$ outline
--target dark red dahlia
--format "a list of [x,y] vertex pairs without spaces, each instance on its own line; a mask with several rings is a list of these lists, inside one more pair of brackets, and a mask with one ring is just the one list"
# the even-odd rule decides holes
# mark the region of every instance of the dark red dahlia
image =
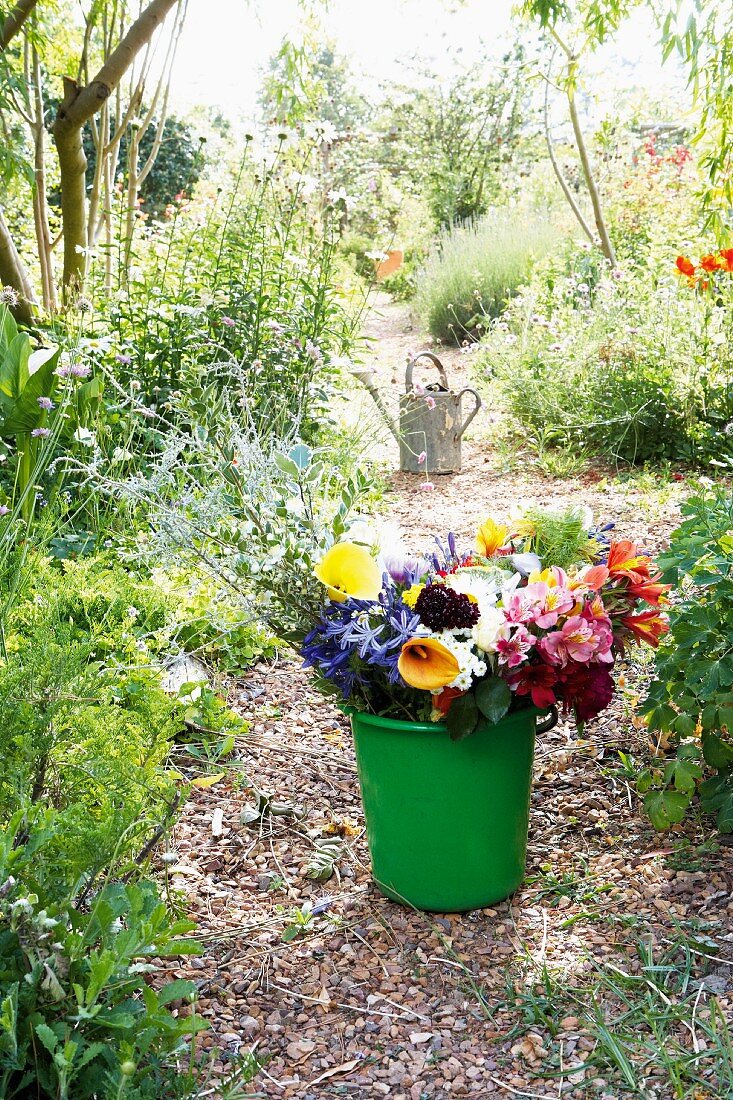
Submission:
[[615,685],[610,673],[610,666],[587,666],[571,662],[559,671],[561,683],[558,688],[558,694],[562,700],[565,713],[574,710],[578,719],[583,722],[593,719],[610,704],[614,693]]
[[472,602],[466,594],[460,593],[445,585],[435,583],[425,587],[416,601],[415,610],[424,624],[434,631],[457,629],[469,629],[478,623],[480,615],[478,605]]

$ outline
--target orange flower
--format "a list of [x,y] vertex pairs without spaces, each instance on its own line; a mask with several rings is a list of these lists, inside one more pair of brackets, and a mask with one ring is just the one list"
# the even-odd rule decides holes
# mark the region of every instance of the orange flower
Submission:
[[679,273],[689,278],[694,278],[696,268],[689,259],[681,255],[676,258],[676,267]]
[[610,576],[610,572],[607,566],[599,565],[588,568],[579,579],[591,591],[598,592],[608,580]]
[[654,648],[658,647],[660,639],[669,629],[669,625],[665,618],[653,609],[634,615],[628,615],[621,618],[621,622],[635,637],[638,641],[645,642]]
[[628,540],[624,540],[617,542],[611,542],[607,565],[611,577],[627,577],[633,584],[637,585],[652,580],[649,568],[651,561],[647,556],[639,554],[636,546]]
[[447,687],[442,690],[439,695],[435,696],[433,700],[433,705],[435,709],[444,715],[448,712],[453,701],[457,698],[466,693],[462,689]]
[[733,248],[729,248],[725,249],[721,249],[719,254],[721,258],[721,268],[729,272],[733,270]]
[[626,589],[626,594],[631,597],[642,600],[653,605],[658,606],[667,604],[666,594],[673,585],[659,583],[660,573],[657,576],[641,583],[632,583]]
[[713,272],[721,269],[723,265],[716,255],[711,253],[702,256],[700,260],[700,267],[707,272]]
[[398,669],[404,681],[410,686],[421,690],[432,691],[446,687],[460,674],[460,667],[455,656],[437,639],[429,637],[414,637],[403,644],[398,664]]

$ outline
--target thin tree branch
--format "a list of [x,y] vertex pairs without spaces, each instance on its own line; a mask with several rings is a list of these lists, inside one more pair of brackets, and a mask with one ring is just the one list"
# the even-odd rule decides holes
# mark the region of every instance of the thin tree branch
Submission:
[[4,51],[29,17],[36,6],[37,0],[18,0],[15,6],[8,15],[4,21],[0,30],[0,51]]

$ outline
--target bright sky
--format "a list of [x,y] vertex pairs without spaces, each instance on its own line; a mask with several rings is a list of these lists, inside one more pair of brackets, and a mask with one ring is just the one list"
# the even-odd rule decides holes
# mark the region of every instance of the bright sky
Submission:
[[[406,62],[416,54],[433,65],[437,78],[446,76],[459,60],[470,61],[484,50],[499,55],[512,36],[511,10],[515,0],[466,0],[462,3],[436,0],[332,0],[322,19],[340,51],[350,57],[355,70],[370,82],[404,81]],[[231,118],[248,118],[254,114],[261,69],[286,35],[296,36],[302,9],[296,0],[189,0],[189,13],[180,44],[173,84],[173,106],[180,113],[196,105],[220,106]],[[625,25],[612,48],[602,50],[594,61],[607,95],[634,86],[652,93],[661,86],[681,88],[681,81],[671,65],[660,68],[660,53],[650,16],[640,11]]]

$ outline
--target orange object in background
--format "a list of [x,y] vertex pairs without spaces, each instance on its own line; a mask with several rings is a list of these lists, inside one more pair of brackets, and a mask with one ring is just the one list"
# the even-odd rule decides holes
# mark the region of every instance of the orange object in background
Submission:
[[376,272],[376,277],[377,281],[382,281],[399,270],[402,266],[404,261],[404,250],[396,249],[387,251],[386,258],[377,265]]

